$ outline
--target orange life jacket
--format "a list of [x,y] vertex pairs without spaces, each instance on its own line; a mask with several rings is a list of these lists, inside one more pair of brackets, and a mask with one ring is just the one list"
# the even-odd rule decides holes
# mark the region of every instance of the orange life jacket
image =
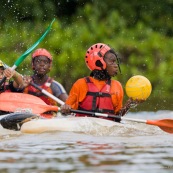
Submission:
[[[85,98],[82,102],[79,103],[79,105],[78,109],[80,110],[84,110],[96,112],[103,113],[114,113],[114,107],[112,101],[111,95],[110,94],[110,90],[111,80],[108,80],[102,88],[100,91],[89,78],[90,77],[86,77],[85,79],[88,87],[88,91]],[[80,114],[76,114],[76,116],[85,116],[81,114]],[[111,118],[107,118],[105,119],[109,119]]]
[[[24,93],[28,93],[29,94],[34,95],[42,99],[46,104],[51,105],[57,105],[56,101],[55,101],[42,93],[42,92],[37,89],[31,85],[30,85],[24,89]],[[53,94],[53,92],[50,86],[51,86],[51,84],[53,80],[52,78],[51,80],[50,76],[48,79],[43,85],[39,86],[41,88],[49,92],[49,93]],[[43,117],[46,118],[52,118],[53,116],[53,112],[49,111],[51,112],[47,112],[40,115]]]
[[[40,91],[31,85],[30,85],[24,89],[24,93],[27,93],[38,97],[42,99],[46,104],[51,105],[57,105],[57,103],[52,99],[45,95]],[[43,85],[39,86],[41,88],[47,91],[52,94],[53,94],[51,87],[50,87],[53,80],[49,77],[45,83]]]

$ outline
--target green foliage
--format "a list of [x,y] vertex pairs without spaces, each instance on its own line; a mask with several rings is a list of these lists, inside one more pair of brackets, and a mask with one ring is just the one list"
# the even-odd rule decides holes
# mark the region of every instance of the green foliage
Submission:
[[[173,53],[172,51],[173,41],[171,37],[173,34],[172,29],[173,12],[171,9],[173,5],[172,1],[150,1],[148,0],[144,1],[134,0],[129,3],[127,0],[114,2],[110,0],[106,1],[78,1],[73,0],[74,9],[69,8],[69,1],[60,1],[57,7],[57,1],[46,0],[36,1],[25,1],[21,3],[18,1],[11,1],[2,7],[8,7],[8,15],[6,16],[3,8],[1,16],[1,20],[2,24],[0,30],[0,47],[1,59],[9,65],[13,65],[14,61],[36,41],[42,34],[49,24],[53,17],[57,17],[52,29],[45,39],[38,47],[44,47],[52,53],[53,57],[53,66],[50,75],[63,84],[68,91],[77,79],[90,74],[90,72],[87,68],[84,61],[86,50],[93,44],[100,42],[106,43],[113,47],[121,59],[121,63],[122,75],[118,75],[115,79],[118,79],[125,86],[126,81],[133,75],[141,74],[145,76],[151,81],[153,88],[153,96],[164,95],[170,95],[173,90],[172,86],[173,80],[172,76],[173,70],[171,67],[173,63]],[[23,74],[32,74],[31,61],[30,56],[18,67],[18,71]],[[65,10],[63,15],[63,8]]]

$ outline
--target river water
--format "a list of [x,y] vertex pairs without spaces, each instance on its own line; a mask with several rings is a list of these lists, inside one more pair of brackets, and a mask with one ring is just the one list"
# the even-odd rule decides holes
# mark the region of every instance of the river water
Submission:
[[[157,173],[173,173],[173,134],[166,133],[156,126],[124,121],[122,126],[117,126],[116,124],[112,127],[102,127],[95,124],[95,126],[88,124],[88,129],[84,128],[82,133],[66,132],[49,132],[38,134],[25,134],[18,132],[7,130],[1,127],[0,136],[0,173],[72,173],[113,173],[111,172],[120,173],[146,173],[147,171]],[[153,119],[173,118],[173,111],[158,111],[156,112],[130,112],[125,116],[130,118]]]

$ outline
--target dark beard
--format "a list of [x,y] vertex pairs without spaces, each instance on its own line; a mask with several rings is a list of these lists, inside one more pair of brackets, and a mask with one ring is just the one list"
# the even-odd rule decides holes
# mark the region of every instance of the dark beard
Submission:
[[110,80],[111,78],[107,71],[105,70],[93,70],[90,74],[90,76],[95,78],[99,80]]

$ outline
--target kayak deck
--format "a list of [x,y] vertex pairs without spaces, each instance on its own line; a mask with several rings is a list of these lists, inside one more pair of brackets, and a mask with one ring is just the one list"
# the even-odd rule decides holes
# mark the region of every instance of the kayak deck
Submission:
[[112,121],[99,118],[91,117],[69,117],[67,118],[63,118],[45,119],[38,119],[27,122],[23,124],[21,128],[21,132],[26,133],[41,133],[51,131],[64,131],[79,132],[83,132],[87,127],[89,131],[90,130],[99,126],[103,128],[104,127],[112,127],[116,125],[117,126],[124,126],[123,124],[117,123]]

